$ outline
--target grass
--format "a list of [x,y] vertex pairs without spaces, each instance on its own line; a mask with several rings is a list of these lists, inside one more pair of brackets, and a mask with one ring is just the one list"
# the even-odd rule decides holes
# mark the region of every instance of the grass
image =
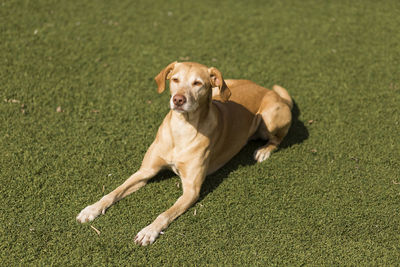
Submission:
[[[5,1],[0,2],[0,211],[0,254],[2,265],[266,265],[383,265],[398,264],[400,257],[400,170],[400,67],[400,5],[398,1],[181,1]],[[250,156],[262,142],[251,142],[231,162],[206,180],[199,202],[176,220],[151,247],[138,247],[132,242],[136,233],[172,204],[181,193],[178,176],[163,172],[144,188],[114,206],[91,224],[77,224],[75,217],[80,210],[120,184],[137,169],[164,116],[168,111],[168,94],[157,95],[153,78],[163,67],[175,60],[190,60],[217,67],[228,78],[247,78],[267,87],[277,83],[288,89],[296,103],[294,124],[280,149],[266,162],[255,165]],[[90,225],[102,231],[99,237]]]

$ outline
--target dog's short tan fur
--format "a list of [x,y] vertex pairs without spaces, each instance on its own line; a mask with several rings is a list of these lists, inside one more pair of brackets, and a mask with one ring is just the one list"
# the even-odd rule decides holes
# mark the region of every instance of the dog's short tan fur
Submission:
[[221,72],[214,68],[209,68],[201,64],[185,62],[181,63],[173,62],[160,72],[155,79],[158,85],[158,93],[164,92],[166,79],[170,80],[171,99],[170,104],[171,109],[160,126],[155,139],[145,155],[140,169],[129,178],[120,186],[97,202],[83,209],[77,217],[78,221],[82,223],[91,221],[114,203],[142,187],[163,168],[170,168],[181,177],[183,193],[172,207],[162,213],[149,225],[141,230],[135,238],[136,244],[145,245],[152,244],[161,231],[166,228],[176,218],[184,212],[198,199],[201,186],[207,174],[214,172],[230,160],[250,139],[257,138],[268,140],[267,144],[259,148],[254,155],[256,160],[260,162],[268,158],[271,152],[275,150],[287,133],[291,123],[291,112],[292,102],[291,98],[285,89],[279,86],[274,86],[272,90],[266,89],[250,81],[244,80],[223,80]]

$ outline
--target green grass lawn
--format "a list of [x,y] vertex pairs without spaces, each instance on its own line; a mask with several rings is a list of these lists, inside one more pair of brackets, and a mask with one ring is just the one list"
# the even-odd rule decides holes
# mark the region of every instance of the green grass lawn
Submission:
[[[208,1],[18,1],[0,0],[0,261],[2,266],[33,265],[211,265],[387,265],[400,263],[400,1]],[[169,93],[157,94],[154,76],[169,63],[175,61],[194,61],[219,68],[226,78],[250,79],[268,88],[280,83],[295,99],[294,123],[280,150],[265,162],[256,165],[251,154],[262,142],[251,142],[233,160],[206,180],[198,202],[174,222],[151,247],[138,247],[133,242],[134,236],[160,213],[172,205],[181,193],[178,177],[168,172],[161,173],[145,187],[115,205],[91,224],[78,224],[75,219],[79,211],[119,185],[140,166],[141,160],[168,108]],[[102,231],[99,236],[90,226]]]

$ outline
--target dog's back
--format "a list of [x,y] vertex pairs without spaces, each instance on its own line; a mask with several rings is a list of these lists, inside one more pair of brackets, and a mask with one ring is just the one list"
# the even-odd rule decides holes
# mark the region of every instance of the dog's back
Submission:
[[[230,115],[225,115],[230,124],[235,125],[237,121],[248,122],[247,126],[243,125],[243,129],[248,129],[247,135],[247,139],[259,139],[269,140],[268,144],[256,151],[255,157],[258,162],[262,161],[266,159],[282,140],[287,133],[291,123],[291,110],[293,103],[289,93],[282,86],[274,85],[272,90],[267,89],[249,80],[224,80],[232,93],[228,103],[222,103],[218,105],[225,106],[226,113],[233,113]],[[247,116],[247,120],[239,119],[235,113],[239,110],[252,116]],[[236,105],[228,105],[233,102]]]
[[224,80],[231,91],[231,96],[229,100],[237,103],[243,106],[248,110],[254,114],[258,113],[260,105],[263,101],[265,102],[264,96],[268,95],[267,96],[268,100],[274,103],[282,101],[286,104],[292,109],[292,100],[288,92],[283,87],[276,85],[273,86],[273,90],[270,90],[259,85],[249,80]]

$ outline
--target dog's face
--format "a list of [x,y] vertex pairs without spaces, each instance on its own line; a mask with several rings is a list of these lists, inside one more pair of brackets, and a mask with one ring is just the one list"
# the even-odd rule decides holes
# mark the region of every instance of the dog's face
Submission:
[[155,79],[158,85],[158,92],[160,93],[165,90],[165,81],[170,79],[170,91],[171,95],[170,102],[170,108],[175,111],[180,113],[193,112],[197,110],[201,106],[210,102],[211,100],[213,88],[217,88],[222,101],[227,101],[230,95],[230,92],[225,83],[220,72],[214,68],[207,68],[206,66],[196,63],[186,62],[182,63],[174,62],[170,64],[157,75]]

